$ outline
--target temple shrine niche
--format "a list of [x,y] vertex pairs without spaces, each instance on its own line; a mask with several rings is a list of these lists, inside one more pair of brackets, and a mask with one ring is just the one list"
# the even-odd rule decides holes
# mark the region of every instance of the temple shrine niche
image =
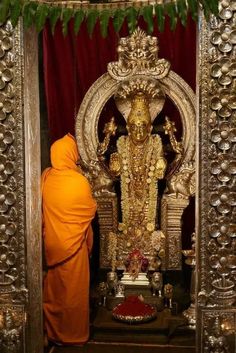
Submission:
[[[82,169],[90,181],[98,204],[98,216],[100,235],[100,268],[107,271],[107,283],[109,295],[119,299],[130,294],[141,294],[156,297],[164,296],[171,302],[173,288],[162,284],[162,274],[166,271],[177,271],[182,269],[182,215],[195,191],[195,94],[183,79],[170,69],[171,65],[167,60],[158,57],[158,38],[150,36],[138,28],[133,34],[120,40],[118,48],[118,61],[109,63],[105,74],[92,85],[85,96],[77,115],[76,130]],[[166,100],[173,105],[179,119],[177,123],[172,116],[164,116],[159,123],[159,118]],[[101,128],[99,120],[105,106],[112,101],[115,115],[108,117]],[[104,284],[100,284],[100,291],[104,294]]]

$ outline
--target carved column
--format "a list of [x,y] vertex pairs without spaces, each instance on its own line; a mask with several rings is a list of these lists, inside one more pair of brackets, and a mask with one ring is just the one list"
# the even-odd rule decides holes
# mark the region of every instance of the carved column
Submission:
[[0,349],[1,353],[6,352],[22,352],[37,353],[42,352],[42,340],[41,287],[40,275],[41,271],[40,198],[39,178],[40,172],[40,153],[38,101],[36,97],[38,92],[37,73],[37,37],[31,33],[28,43],[32,43],[31,49],[27,46],[25,51],[35,55],[31,56],[23,55],[24,36],[21,22],[14,30],[9,21],[0,27]]
[[161,203],[161,229],[165,235],[165,264],[161,267],[167,270],[181,270],[182,266],[182,243],[181,239],[182,235],[182,216],[184,209],[188,206],[189,202],[189,198],[178,197],[174,194],[168,195],[168,194],[163,196]]
[[236,266],[235,211],[236,197],[235,193],[236,153],[236,112],[235,89],[236,31],[236,11],[235,2],[223,0],[220,4],[219,18],[211,17],[208,25],[203,18],[200,19],[199,56],[199,119],[198,176],[199,182],[198,189],[199,211],[197,248],[198,248],[197,260],[198,290],[197,300],[198,310],[197,332],[198,352],[228,352],[235,352],[236,294],[235,282]]
[[98,207],[97,211],[98,213],[99,224],[100,242],[100,268],[107,268],[111,267],[110,259],[108,259],[108,236],[110,232],[117,232],[118,225],[117,214],[117,198],[115,194],[114,195],[110,194],[111,195],[101,195],[96,197]]
[[25,216],[25,208],[24,195],[25,191],[24,178],[24,161],[22,112],[22,45],[19,26],[13,31],[12,25],[8,22],[0,27],[0,69],[1,73],[0,80],[0,145],[0,192],[1,196],[0,215],[0,312],[1,319],[0,346],[1,352],[18,352],[23,351],[23,338],[25,334],[25,327],[26,307],[28,303],[28,292],[26,287],[25,240],[25,226],[24,222]]

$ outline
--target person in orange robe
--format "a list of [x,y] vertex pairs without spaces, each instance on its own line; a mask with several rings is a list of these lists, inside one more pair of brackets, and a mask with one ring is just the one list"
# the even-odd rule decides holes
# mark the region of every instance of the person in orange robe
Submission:
[[76,164],[79,158],[76,142],[72,135],[68,134],[51,145],[51,161],[52,167],[45,170],[42,175],[42,199],[43,221],[43,234],[46,260],[48,268],[47,274],[44,280],[43,306],[45,327],[48,339],[53,342],[68,345],[84,344],[89,339],[89,255],[92,249],[93,237],[91,222],[95,215],[96,209],[96,203],[92,196],[91,189],[88,181],[81,173]]

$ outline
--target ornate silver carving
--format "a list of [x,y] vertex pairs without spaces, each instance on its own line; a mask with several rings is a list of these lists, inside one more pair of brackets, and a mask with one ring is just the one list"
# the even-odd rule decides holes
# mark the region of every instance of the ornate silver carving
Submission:
[[[224,319],[228,315],[234,319],[234,330],[231,334],[235,336],[235,310],[236,299],[235,276],[236,270],[235,239],[236,235],[235,228],[235,207],[236,203],[235,186],[236,161],[235,156],[236,128],[235,119],[236,115],[235,92],[235,74],[234,70],[236,53],[236,33],[235,28],[236,10],[234,1],[221,0],[220,5],[219,18],[212,16],[208,25],[201,17],[200,40],[200,49],[201,49],[199,78],[200,96],[200,103],[199,120],[200,126],[199,135],[201,147],[199,149],[199,184],[197,189],[199,194],[199,207],[201,214],[199,221],[198,262],[198,313],[199,317],[198,326],[198,339],[199,349],[203,352],[227,352],[235,351],[229,349],[226,340],[227,333],[222,329]],[[200,327],[205,329],[200,331]]]
[[183,255],[186,257],[185,262],[187,265],[191,266],[192,269],[191,274],[190,291],[190,295],[191,301],[189,308],[188,308],[183,312],[183,316],[188,320],[189,327],[192,328],[196,329],[196,308],[195,304],[196,296],[196,258],[195,243],[196,239],[195,234],[194,232],[192,235],[192,248],[188,250],[182,250]]
[[115,232],[117,228],[118,224],[117,213],[117,198],[115,194],[111,194],[109,195],[97,196],[96,198],[98,206],[98,217],[100,228],[99,226],[100,234],[100,267],[106,268],[111,266],[111,259],[107,255],[109,251],[108,246],[109,232]]
[[24,324],[21,323],[25,323],[26,317],[22,306],[10,306],[0,306],[0,348],[2,353],[18,353],[22,348],[22,337],[24,333]]
[[137,75],[121,82],[117,90],[115,98],[116,103],[117,107],[125,119],[127,121],[131,108],[131,102],[133,94],[140,91],[143,92],[149,101],[149,109],[152,122],[161,111],[165,102],[165,95],[158,81],[145,75]]
[[195,164],[191,163],[187,163],[180,166],[178,173],[175,174],[168,179],[167,188],[167,193],[173,196],[174,194],[176,198],[182,198],[188,199],[190,195],[191,196],[195,195],[196,187],[196,185]]
[[[39,290],[41,282],[41,259],[40,253],[41,247],[32,246],[33,252],[30,248],[30,244],[40,244],[40,231],[36,234],[33,229],[38,224],[41,231],[41,222],[36,223],[40,216],[40,182],[39,178],[40,170],[39,153],[36,154],[37,158],[31,158],[35,148],[39,148],[39,129],[34,129],[28,122],[28,115],[34,116],[32,122],[39,121],[36,112],[38,108],[38,101],[34,102],[35,110],[33,111],[27,99],[27,88],[30,93],[30,99],[34,99],[37,94],[37,90],[33,90],[34,78],[33,73],[37,71],[37,60],[34,60],[34,68],[30,67],[30,71],[25,70],[29,65],[29,56],[23,57],[23,43],[22,22],[14,29],[9,21],[4,25],[0,27],[0,304],[4,303],[3,321],[4,325],[0,334],[1,340],[1,351],[12,352],[22,351],[25,345],[24,324],[25,320],[23,312],[26,305],[28,309],[33,311],[33,303],[36,303],[32,316],[33,320],[28,325],[28,337],[38,336],[38,330],[42,331],[41,302],[41,294]],[[27,342],[27,348],[33,353],[38,346],[43,347],[39,338],[36,342]],[[36,204],[33,208],[34,217],[30,213],[31,207],[30,200],[34,199]],[[25,161],[25,148],[33,141],[37,142],[31,145]],[[26,289],[26,263],[30,270],[27,277],[28,284]],[[25,71],[27,75],[24,88],[22,79]],[[40,255],[40,260],[31,265],[30,260],[34,260]],[[34,138],[30,140],[30,132],[34,133]],[[39,172],[35,173],[34,164]],[[23,97],[25,110],[23,112]],[[25,164],[28,170],[25,174]],[[26,60],[25,67],[22,59]],[[36,279],[39,272],[40,279]],[[29,332],[36,328],[34,333]],[[31,82],[28,81],[29,73]],[[26,256],[26,245],[28,249]]]
[[[234,32],[229,24],[233,22],[233,13],[228,5],[223,0],[220,10],[220,20],[218,20],[218,27],[215,28],[216,21],[211,21],[214,25],[209,34],[211,44],[209,49],[205,38],[202,66],[203,65],[207,68],[203,70],[201,79],[202,85],[202,91],[205,101],[202,105],[201,110],[202,116],[209,117],[208,122],[203,120],[203,129],[207,129],[201,133],[208,133],[210,149],[204,149],[200,163],[206,179],[201,181],[202,190],[208,191],[202,195],[208,223],[204,229],[206,233],[206,250],[209,261],[207,263],[211,272],[211,282],[208,287],[209,303],[214,305],[217,299],[217,305],[230,305],[236,302],[236,293],[234,289],[234,278],[233,274],[236,267],[236,257],[233,252],[235,234],[233,215],[233,209],[236,204],[234,187],[235,181],[234,177],[236,164],[234,149],[234,145],[236,141],[236,130],[234,120],[236,106],[234,103],[234,87],[230,69],[234,66],[233,56],[233,52],[236,41],[234,38]],[[208,55],[210,49],[211,53],[212,49],[216,49],[217,57],[212,65],[212,59]],[[217,91],[211,90],[207,84],[207,75]],[[208,281],[205,275],[201,282],[202,288]],[[230,57],[226,60],[225,53],[230,53]]]
[[[0,27],[0,128],[0,209],[1,213],[0,240],[0,293],[5,294],[14,293],[16,300],[18,295],[21,291],[26,292],[25,287],[25,272],[24,235],[23,222],[24,218],[23,195],[23,139],[21,122],[17,117],[22,114],[21,93],[22,93],[21,80],[20,40],[19,28],[14,31],[9,20],[6,24]],[[27,300],[26,296],[23,300]]]
[[203,324],[201,328],[203,339],[203,348],[202,352],[207,353],[230,353],[235,351],[236,347],[235,340],[234,341],[236,322],[236,311],[215,311],[211,312],[205,311],[204,310],[202,320],[203,320]]
[[161,201],[161,229],[166,236],[165,245],[165,250],[166,254],[165,258],[166,260],[162,265],[162,269],[169,270],[177,270],[182,268],[182,257],[180,251],[176,251],[176,249],[182,249],[181,235],[182,229],[181,219],[184,209],[188,206],[189,202],[188,197],[182,198],[183,197],[178,197],[174,194],[165,194]]
[[[99,116],[105,104],[117,91],[122,85],[119,80],[115,81],[107,72],[93,84],[87,92],[83,100],[78,113],[76,121],[76,133],[80,154],[82,159],[85,164],[89,165],[91,160],[97,161],[97,147],[99,142],[97,131]],[[183,139],[182,143],[184,148],[184,152],[182,164],[194,163],[195,159],[195,104],[195,96],[191,89],[182,78],[172,71],[170,71],[167,77],[164,78],[158,82],[162,91],[174,102],[179,111],[183,127]],[[138,74],[132,78],[134,79],[138,79]],[[146,76],[147,80],[149,76],[147,71]]]
[[158,41],[156,37],[147,36],[147,34],[139,28],[134,31],[132,35],[128,37],[121,38],[119,45],[117,50],[119,55],[119,59],[118,62],[113,62],[108,64],[108,71],[112,78],[116,80],[121,80],[126,79],[133,76],[137,74],[151,76],[157,79],[161,79],[165,77],[168,73],[170,68],[170,64],[167,60],[158,58]]
[[[28,291],[26,287],[25,248],[25,235],[24,222],[25,218],[24,197],[24,152],[22,122],[22,52],[23,48],[22,43],[22,38],[20,32],[20,25],[14,29],[8,20],[5,24],[0,26],[0,304],[4,302],[4,306],[0,305],[1,328],[0,337],[0,350],[4,352],[18,352],[23,346],[22,336],[23,338],[24,306],[28,301]],[[13,303],[18,303],[22,305],[13,305]]]

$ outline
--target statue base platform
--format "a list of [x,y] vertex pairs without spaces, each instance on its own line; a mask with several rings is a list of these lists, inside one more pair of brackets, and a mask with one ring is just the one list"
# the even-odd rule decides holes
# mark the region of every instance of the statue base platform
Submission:
[[121,277],[121,282],[126,286],[144,286],[148,287],[149,285],[149,281],[146,273],[139,273],[137,278],[133,279],[130,275],[129,273],[125,272],[123,275],[122,279]]
[[195,353],[195,332],[187,327],[187,320],[181,315],[172,315],[169,309],[165,309],[157,314],[157,318],[153,321],[146,323],[130,325],[130,324],[119,322],[112,318],[112,312],[103,307],[99,307],[94,321],[92,325],[92,340],[98,345],[103,342],[105,342],[110,351],[120,353],[126,352],[127,353],[135,352],[140,353],[146,352],[159,353]]

